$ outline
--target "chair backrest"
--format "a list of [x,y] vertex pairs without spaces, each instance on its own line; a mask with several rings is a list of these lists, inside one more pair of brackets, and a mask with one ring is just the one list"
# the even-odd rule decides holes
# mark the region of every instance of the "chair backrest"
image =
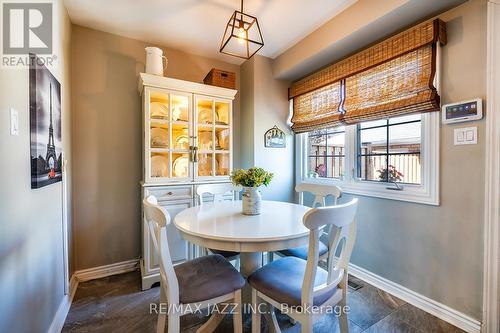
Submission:
[[342,195],[342,191],[339,187],[332,185],[316,184],[304,183],[296,184],[295,191],[299,193],[299,203],[303,206],[304,196],[304,192],[308,192],[314,195],[314,200],[312,206],[313,207],[319,206],[322,207],[326,206],[326,197],[331,195],[333,198],[333,205],[337,205],[337,201]]
[[235,192],[238,190],[230,183],[221,183],[217,184],[206,184],[198,186],[196,192],[198,199],[199,206],[209,202],[234,201],[235,199]]
[[[301,183],[296,185],[295,191],[299,193],[299,202],[302,206],[304,203],[304,192],[308,192],[314,195],[314,199],[312,207],[326,207],[326,198],[331,195],[333,200],[333,205],[337,205],[337,201],[342,195],[342,190],[337,186],[333,185],[319,184]],[[322,235],[324,231],[328,235],[330,244],[334,235],[332,226],[330,225],[323,229]]]
[[171,221],[169,213],[158,205],[156,197],[152,196],[149,196],[143,200],[144,213],[151,238],[153,242],[155,251],[158,253],[160,266],[160,270],[161,288],[164,288],[165,293],[170,304],[179,304],[179,290],[178,281],[174,269],[169,249],[166,228]]
[[[349,202],[345,204],[333,206],[314,208],[309,211],[304,215],[303,222],[306,227],[310,230],[308,255],[306,272],[304,278],[301,297],[302,297],[302,304],[313,304],[314,295],[323,293],[338,287],[343,282],[342,288],[347,288],[347,270],[355,240],[356,234],[356,218],[358,203],[358,199],[354,198]],[[330,238],[328,262],[328,276],[326,284],[314,288],[314,284],[319,258],[319,238],[321,234],[320,229],[326,226],[336,226],[335,236]],[[338,248],[340,249],[339,259],[334,258]]]

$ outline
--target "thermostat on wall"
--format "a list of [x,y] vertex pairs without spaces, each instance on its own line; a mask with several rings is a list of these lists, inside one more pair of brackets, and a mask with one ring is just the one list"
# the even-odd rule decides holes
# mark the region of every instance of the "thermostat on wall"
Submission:
[[483,117],[482,106],[482,99],[478,98],[477,99],[455,103],[447,104],[442,106],[442,123],[445,124],[453,123],[462,122],[481,119]]

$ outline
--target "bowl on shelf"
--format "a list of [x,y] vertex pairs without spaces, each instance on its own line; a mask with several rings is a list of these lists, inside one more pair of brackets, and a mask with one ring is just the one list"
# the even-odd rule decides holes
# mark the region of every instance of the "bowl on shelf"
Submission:
[[169,134],[167,129],[155,127],[151,129],[151,134],[150,132],[151,140],[150,142],[151,148],[167,148],[168,146],[168,140]]
[[150,117],[153,119],[168,119],[169,116],[168,111],[168,106],[160,102],[151,102],[150,105]]
[[212,109],[207,109],[203,108],[205,109],[200,109],[198,115],[198,123],[201,124],[210,124],[213,122],[212,115]]

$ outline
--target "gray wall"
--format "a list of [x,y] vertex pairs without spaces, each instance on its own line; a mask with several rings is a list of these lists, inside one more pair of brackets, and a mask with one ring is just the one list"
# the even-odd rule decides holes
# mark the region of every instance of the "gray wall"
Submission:
[[255,121],[253,112],[255,103],[254,102],[254,57],[250,60],[244,62],[241,66],[241,91],[244,92],[241,96],[241,123],[239,137],[240,135],[240,143],[241,167],[246,169],[253,166],[255,155],[254,138],[255,136],[254,131]]
[[[266,57],[256,55],[242,65],[242,122],[241,126],[242,140],[242,163],[245,168],[256,166],[261,167],[275,174],[271,183],[267,188],[262,189],[263,198],[268,200],[293,201],[294,158],[294,140],[286,121],[289,115],[289,106],[287,90],[290,82],[274,79],[272,73],[272,60]],[[264,148],[264,136],[265,132],[276,125],[287,134],[286,148]]]
[[[64,290],[63,238],[62,220],[63,216],[62,182],[34,190],[30,189],[30,146],[29,123],[29,84],[28,69],[0,69],[0,155],[3,156],[0,166],[3,175],[0,188],[0,332],[46,332],[63,298]],[[71,24],[64,8],[56,3],[53,16],[55,21],[54,46],[60,64],[50,70],[62,85],[62,136],[64,153],[70,163],[67,170],[69,176],[71,171],[70,126],[71,119],[70,108],[70,50]],[[12,106],[19,111],[20,136],[10,136],[9,127],[10,119],[9,110]],[[64,213],[70,214],[70,207],[65,207]],[[72,189],[67,182],[69,197]]]
[[[75,269],[79,270],[129,260],[140,256],[141,233],[140,224],[140,182],[142,178],[142,107],[138,89],[138,73],[144,71],[145,55],[144,47],[151,45],[144,42],[74,25],[72,49],[72,79],[73,91],[72,106],[74,111],[73,128],[74,168],[74,227]],[[166,48],[162,48],[169,61],[166,76],[200,83],[212,67],[236,72],[238,91],[239,87],[239,66],[234,65]],[[239,95],[234,103],[234,145],[239,148]],[[235,166],[239,166],[240,158],[238,148],[235,153]]]
[[[352,257],[352,263],[479,320],[482,316],[483,226],[485,143],[485,120],[474,122],[441,126],[440,159],[440,195],[441,203],[439,207],[366,197],[360,197],[357,240]],[[448,41],[442,52],[442,104],[479,97],[485,99],[486,91],[486,1],[474,0],[438,16],[447,23]],[[478,129],[478,145],[453,146],[453,128],[477,125]],[[349,200],[352,196],[346,195],[343,201]]]

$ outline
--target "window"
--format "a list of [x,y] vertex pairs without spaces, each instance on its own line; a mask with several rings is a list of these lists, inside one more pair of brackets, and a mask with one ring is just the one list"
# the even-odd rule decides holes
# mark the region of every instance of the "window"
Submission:
[[418,114],[388,119],[366,122],[357,125],[357,177],[362,180],[372,181],[397,182],[412,184],[421,184],[421,163],[420,158],[421,136],[421,115]]
[[325,129],[297,135],[297,178],[297,182],[330,183],[339,186],[347,193],[438,205],[439,133],[439,113],[434,112],[360,123],[355,125]]
[[345,164],[345,127],[339,127],[339,128],[315,131],[308,134],[308,157],[309,163],[308,172],[310,176],[328,178],[341,178],[345,172],[344,168]]

